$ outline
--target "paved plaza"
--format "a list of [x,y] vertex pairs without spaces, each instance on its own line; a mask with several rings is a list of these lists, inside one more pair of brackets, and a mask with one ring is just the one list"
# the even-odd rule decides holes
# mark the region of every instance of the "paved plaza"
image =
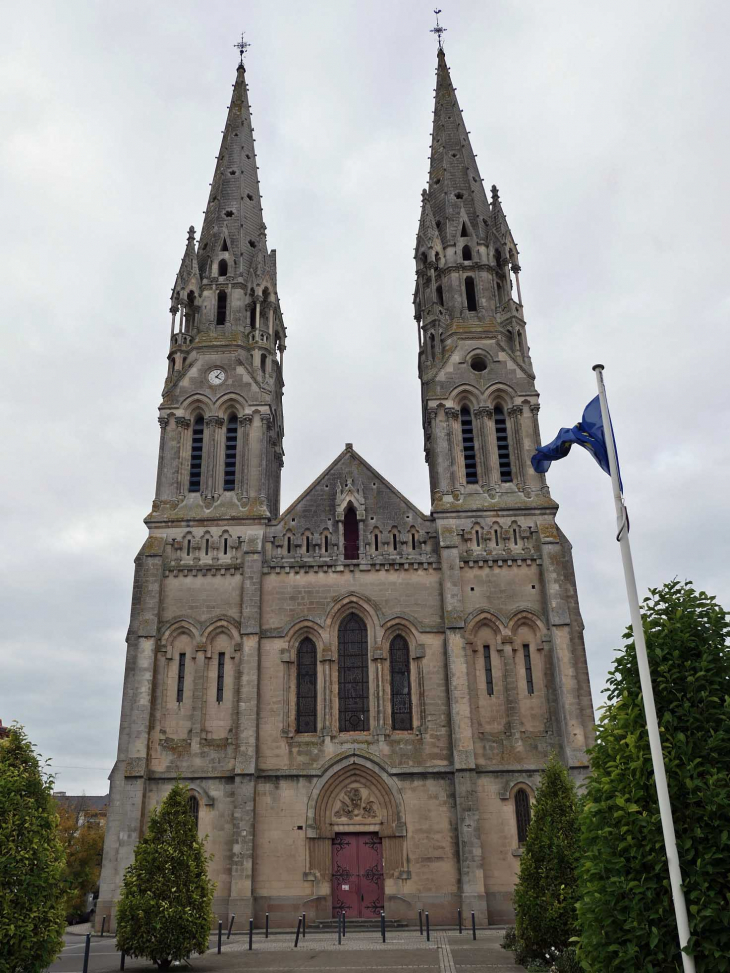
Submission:
[[[387,930],[385,945],[378,932],[350,932],[339,946],[336,933],[308,932],[305,940],[300,937],[298,948],[294,948],[294,934],[278,933],[267,939],[258,930],[254,935],[253,950],[249,951],[247,934],[240,934],[224,941],[221,954],[217,954],[216,936],[211,936],[209,953],[191,958],[190,966],[173,967],[182,970],[190,968],[197,972],[245,970],[254,973],[287,973],[298,970],[314,973],[339,970],[436,971],[443,973],[477,970],[524,973],[524,967],[515,965],[513,954],[500,948],[503,930],[478,930],[476,941],[472,940],[470,931],[460,935],[455,931],[432,931],[430,943],[414,929]],[[92,938],[89,973],[109,973],[119,970],[120,958],[112,937]],[[51,968],[52,973],[81,973],[83,964],[84,939],[67,935],[67,944],[62,955]],[[125,970],[157,970],[154,965],[145,961],[126,959]]]

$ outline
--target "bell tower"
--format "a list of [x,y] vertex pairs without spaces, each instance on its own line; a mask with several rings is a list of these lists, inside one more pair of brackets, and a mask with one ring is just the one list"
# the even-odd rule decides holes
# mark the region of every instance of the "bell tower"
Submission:
[[192,225],[189,229],[187,243],[171,296],[171,328],[167,370],[159,418],[161,433],[156,493],[148,525],[206,517],[265,520],[278,515],[283,454],[283,362],[286,334],[277,292],[276,250],[269,251],[262,211],[245,68],[241,61],[237,71],[198,246]]
[[520,289],[518,249],[508,223],[495,185],[488,199],[441,46],[439,50],[428,190],[424,189],[416,248],[416,285],[414,301],[419,340],[418,360],[422,391],[424,444],[434,510],[481,510],[547,493],[544,478],[533,472],[528,458],[539,439],[537,416],[539,406],[530,356]]

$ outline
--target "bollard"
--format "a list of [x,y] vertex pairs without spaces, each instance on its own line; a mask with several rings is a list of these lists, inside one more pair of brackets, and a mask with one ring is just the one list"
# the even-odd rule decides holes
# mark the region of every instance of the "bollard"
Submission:
[[125,958],[126,956],[125,952],[121,952],[120,963],[120,971],[124,971],[125,967]]
[[227,935],[227,939],[230,939],[235,919],[235,914],[232,914],[231,917],[228,929]]
[[420,935],[423,935],[423,910],[419,909],[418,911],[419,921]]
[[269,913],[267,912],[265,916],[265,938],[268,939],[269,935]]
[[294,948],[297,948],[301,929],[302,921],[302,917],[300,915],[298,919],[297,931],[296,932]]
[[249,938],[248,949],[252,951],[253,943],[253,918],[249,918]]
[[345,910],[342,910],[342,933],[344,939],[346,936],[346,914]]
[[222,945],[222,920],[218,920],[218,930],[217,953],[221,955]]
[[382,942],[385,943],[386,941],[385,920],[385,916],[384,911],[381,910],[380,919],[381,917],[381,932]]
[[458,929],[460,936],[462,933],[462,912],[460,907],[457,911],[458,911]]
[[102,919],[102,925],[100,934],[100,938],[104,936],[105,928],[107,917],[105,914]]
[[473,940],[476,940],[476,930],[475,915],[474,911],[471,912],[472,932]]
[[342,911],[338,911],[338,945],[341,945],[342,935],[342,923],[343,915]]
[[306,940],[306,912],[303,912],[302,917],[302,938]]
[[430,942],[430,930],[429,915],[428,911],[425,912],[426,924],[426,937],[428,942]]
[[85,938],[85,945],[83,963],[83,973],[88,973],[88,967],[90,950],[91,940],[91,935],[87,934]]

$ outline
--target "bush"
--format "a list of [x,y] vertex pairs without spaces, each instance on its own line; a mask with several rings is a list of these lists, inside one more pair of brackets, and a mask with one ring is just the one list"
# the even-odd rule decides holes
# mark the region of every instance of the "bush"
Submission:
[[575,948],[571,947],[562,953],[555,961],[551,968],[550,973],[582,973],[582,968]]
[[38,756],[21,726],[15,725],[0,743],[0,970],[4,973],[42,973],[56,958],[62,950],[65,919],[64,853],[57,831],[58,819],[52,794],[54,778],[41,769]]
[[577,863],[579,827],[575,784],[554,753],[541,776],[524,851],[520,861],[520,873],[515,891],[516,933],[521,955],[528,959],[552,960],[559,953],[565,950],[576,933]]
[[[698,973],[722,973],[730,970],[730,653],[726,641],[730,626],[726,612],[707,593],[695,591],[691,584],[672,582],[650,593],[643,606],[643,619],[691,930],[690,949],[694,953]],[[582,823],[582,861],[580,869],[579,956],[589,973],[679,973],[682,967],[632,633],[627,630],[624,649],[608,678],[608,704],[598,724]]]
[[214,885],[207,877],[207,859],[194,819],[189,810],[187,790],[179,781],[152,814],[148,830],[136,847],[134,861],[126,870],[116,917],[116,947],[130,956],[147,958],[156,963],[160,969],[167,969],[173,961],[181,961],[194,952],[202,953],[207,950],[213,917],[211,909]]
[[507,927],[503,935],[503,938],[501,943],[501,947],[506,950],[513,951],[517,948],[517,941],[515,927]]

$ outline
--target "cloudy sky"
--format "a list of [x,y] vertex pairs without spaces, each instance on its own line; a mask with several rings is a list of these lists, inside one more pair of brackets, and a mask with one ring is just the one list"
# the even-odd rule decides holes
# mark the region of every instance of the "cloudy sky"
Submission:
[[[103,793],[115,753],[133,567],[153,493],[158,442],[157,407],[166,368],[169,296],[190,224],[200,227],[237,61],[233,45],[243,28],[252,44],[247,64],[269,245],[278,249],[280,295],[287,327],[283,504],[288,504],[348,442],[423,509],[428,507],[416,367],[412,256],[422,188],[426,185],[435,64],[432,2],[155,0],[34,2],[5,9],[0,67],[0,178],[3,358],[2,564],[0,650],[0,719],[21,721],[58,772],[58,789]],[[596,390],[591,365],[603,360],[631,513],[637,577],[641,590],[677,576],[692,579],[730,606],[728,396],[730,134],[728,122],[730,4],[708,0],[502,0],[443,4],[447,58],[486,185],[496,182],[521,251],[523,297],[542,406],[543,440],[576,421]],[[572,541],[596,704],[627,618],[609,481],[583,452],[553,467],[549,478],[562,526]]]

